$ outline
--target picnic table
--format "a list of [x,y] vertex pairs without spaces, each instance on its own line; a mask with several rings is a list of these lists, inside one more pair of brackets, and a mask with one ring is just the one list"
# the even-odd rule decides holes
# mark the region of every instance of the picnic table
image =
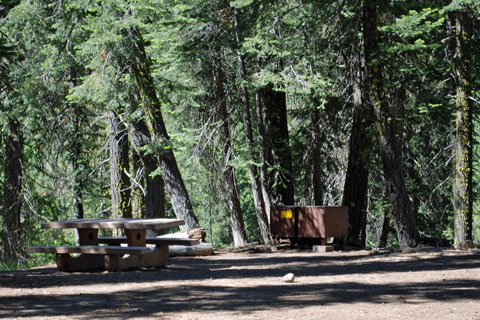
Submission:
[[[184,221],[180,219],[167,219],[163,218],[151,219],[139,219],[118,218],[114,219],[77,219],[51,222],[42,224],[41,229],[60,229],[75,228],[78,232],[78,245],[72,246],[32,246],[27,248],[27,253],[55,253],[58,270],[68,272],[93,270],[98,269],[105,269],[109,271],[116,271],[146,267],[165,267],[169,252],[168,245],[197,245],[200,241],[196,239],[157,237],[147,237],[147,230],[161,230],[183,225]],[[98,237],[99,229],[122,229],[125,236],[115,237]]]

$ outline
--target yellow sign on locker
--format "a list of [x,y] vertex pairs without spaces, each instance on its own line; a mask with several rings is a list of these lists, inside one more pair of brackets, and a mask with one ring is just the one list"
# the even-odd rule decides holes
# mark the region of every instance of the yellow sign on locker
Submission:
[[281,213],[281,218],[284,219],[292,219],[293,217],[293,215],[292,210],[282,210]]

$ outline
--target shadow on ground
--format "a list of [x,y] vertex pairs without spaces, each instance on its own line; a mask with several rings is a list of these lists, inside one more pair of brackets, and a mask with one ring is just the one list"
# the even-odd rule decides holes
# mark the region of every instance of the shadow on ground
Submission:
[[[392,302],[409,303],[421,303],[427,301],[480,300],[480,281],[469,279],[469,272],[480,273],[480,262],[478,254],[412,256],[407,259],[385,256],[371,257],[361,253],[336,256],[296,254],[284,255],[277,253],[270,254],[230,256],[210,258],[172,258],[168,268],[142,271],[111,273],[61,273],[52,268],[48,268],[0,273],[0,292],[11,289],[19,294],[0,295],[0,318],[43,316],[70,316],[94,313],[95,318],[117,318],[120,311],[123,315],[149,316],[193,310],[202,311],[240,311],[245,314],[274,307],[298,307],[362,302],[377,303]],[[434,270],[440,276],[434,281],[420,281],[412,283],[392,280],[381,284],[369,284],[368,276],[391,278],[393,274]],[[113,292],[108,294],[76,294],[73,289],[62,295],[43,294],[41,290],[85,285],[105,285]],[[298,279],[323,276],[336,277],[347,275],[359,275],[346,281],[320,281],[285,284],[272,277],[279,277],[292,271]],[[462,276],[453,280],[440,278],[443,272],[463,272]],[[227,282],[245,278],[241,286],[232,286]],[[123,284],[122,289],[111,290],[116,284]],[[135,287],[138,283],[152,283],[152,285]],[[417,298],[409,302],[411,295]],[[125,283],[131,288],[125,290]],[[29,292],[22,294],[22,290]]]

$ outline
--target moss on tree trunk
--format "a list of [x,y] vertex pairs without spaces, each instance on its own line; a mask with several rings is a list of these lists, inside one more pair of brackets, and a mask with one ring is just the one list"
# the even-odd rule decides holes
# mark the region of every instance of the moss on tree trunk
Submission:
[[402,170],[403,164],[398,148],[393,125],[393,120],[390,114],[388,104],[386,100],[379,53],[379,37],[377,23],[377,18],[376,0],[365,0],[363,3],[363,28],[365,63],[365,78],[369,87],[370,99],[373,106],[381,153],[386,184],[386,193],[391,206],[395,226],[397,233],[399,243],[401,248],[414,247],[418,245],[419,235],[416,227],[414,213],[405,184]]
[[455,12],[455,38],[456,42],[455,53],[455,64],[454,69],[456,77],[456,115],[455,138],[455,175],[453,187],[454,199],[454,228],[455,232],[454,247],[460,248],[468,244],[472,239],[472,227],[473,193],[472,179],[473,171],[472,158],[473,142],[472,103],[469,98],[471,94],[471,77],[470,73],[471,65],[471,52],[470,43],[472,31],[472,24],[467,7],[462,7],[459,11]]

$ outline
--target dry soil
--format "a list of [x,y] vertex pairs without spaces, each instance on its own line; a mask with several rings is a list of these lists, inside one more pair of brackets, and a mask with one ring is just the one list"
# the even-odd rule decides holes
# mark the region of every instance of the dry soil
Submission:
[[[269,253],[256,249],[240,251],[227,250],[217,251],[215,255],[204,257],[171,257],[167,268],[110,273],[105,272],[89,273],[61,273],[52,265],[27,270],[0,272],[0,318],[59,319],[216,319],[327,319],[480,319],[480,255],[477,249],[468,251],[442,250],[431,248],[408,254],[360,251],[316,253],[306,250],[284,249]],[[281,277],[290,272],[296,276],[293,283],[282,282]]]

